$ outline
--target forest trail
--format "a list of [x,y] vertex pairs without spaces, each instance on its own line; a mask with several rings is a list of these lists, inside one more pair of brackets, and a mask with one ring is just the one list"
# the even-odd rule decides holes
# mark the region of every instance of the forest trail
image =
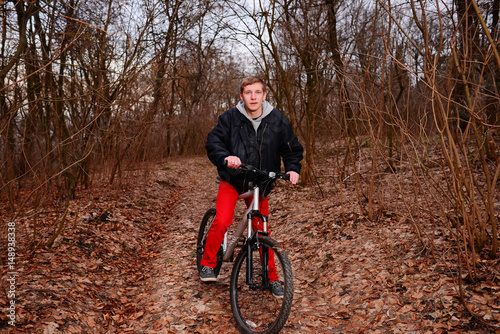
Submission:
[[[216,170],[204,156],[173,159],[157,165],[146,173],[139,170],[133,173],[118,196],[108,189],[92,189],[82,193],[72,206],[73,220],[50,250],[41,248],[34,254],[19,254],[18,303],[16,327],[8,326],[5,314],[0,317],[0,332],[9,333],[236,333],[229,302],[229,277],[232,265],[224,262],[217,284],[204,284],[199,279],[194,258],[199,224],[206,210],[215,205],[217,186],[215,182]],[[294,272],[295,295],[291,313],[282,333],[447,333],[451,332],[490,333],[459,306],[451,270],[423,252],[410,222],[389,211],[381,212],[375,221],[371,221],[356,212],[356,200],[344,192],[342,196],[324,182],[321,191],[317,185],[297,186],[279,181],[270,196],[270,225],[273,235],[287,250]],[[495,299],[495,290],[485,288],[484,293],[471,297],[496,309],[500,307]],[[244,206],[243,202],[237,205],[236,219]],[[6,308],[7,299],[0,298],[1,307]],[[493,313],[491,319],[500,321],[499,313]],[[329,192],[325,199],[320,192]]]
[[[287,250],[294,270],[295,290],[294,302],[290,316],[282,333],[432,333],[448,331],[460,322],[460,314],[452,313],[451,306],[456,303],[452,280],[442,278],[423,260],[415,260],[418,248],[409,222],[400,222],[396,227],[390,225],[394,217],[389,213],[375,224],[354,213],[349,213],[347,224],[342,223],[340,202],[321,199],[315,186],[303,187],[280,183],[270,195],[270,218],[273,235]],[[183,193],[165,225],[167,237],[160,246],[160,255],[152,262],[160,274],[153,294],[163,314],[156,324],[156,330],[175,333],[236,333],[229,302],[229,278],[232,265],[224,262],[217,284],[205,284],[199,280],[195,260],[196,239],[199,223],[205,211],[215,205],[217,186],[215,182],[216,170],[205,158],[191,158],[169,163],[169,172],[174,173]],[[235,219],[244,207],[241,203],[237,208]]]

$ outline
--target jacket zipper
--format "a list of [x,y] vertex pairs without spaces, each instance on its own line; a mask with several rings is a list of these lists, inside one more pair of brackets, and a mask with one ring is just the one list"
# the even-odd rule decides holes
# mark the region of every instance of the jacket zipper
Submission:
[[259,147],[259,169],[262,169],[262,146],[263,142],[264,134],[267,128],[268,123],[266,122],[262,133],[260,146]]

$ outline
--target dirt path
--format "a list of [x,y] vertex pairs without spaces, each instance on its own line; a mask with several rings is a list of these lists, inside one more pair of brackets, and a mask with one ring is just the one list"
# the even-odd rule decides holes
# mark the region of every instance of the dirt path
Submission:
[[[129,174],[129,183],[116,192],[106,186],[82,191],[70,208],[71,221],[51,249],[40,247],[30,254],[32,214],[18,220],[18,247],[16,291],[16,326],[10,326],[5,312],[0,315],[0,333],[236,333],[229,302],[229,285],[230,263],[224,263],[217,284],[205,284],[199,280],[195,260],[196,241],[199,223],[205,211],[215,205],[217,186],[215,182],[216,170],[204,156],[176,159]],[[325,178],[321,180],[321,189],[316,185],[302,187],[283,182],[277,184],[270,197],[270,227],[274,236],[287,250],[294,272],[294,301],[291,313],[282,333],[462,333],[493,333],[496,328],[485,326],[470,316],[459,303],[455,289],[454,255],[446,257],[451,246],[446,231],[435,230],[434,247],[440,247],[439,254],[444,254],[442,259],[435,261],[418,242],[410,222],[387,210],[371,221],[359,214],[353,191],[340,194],[334,183]],[[500,289],[489,281],[466,286],[467,303],[485,307],[482,316],[494,323],[500,323]],[[39,210],[39,233],[53,229],[53,211]],[[5,296],[0,296],[0,308],[7,309],[10,300]],[[484,266],[498,267],[498,262],[484,260]],[[4,272],[1,284],[8,282]],[[237,208],[240,213],[244,206],[241,202]]]
[[[294,269],[295,289],[294,304],[283,333],[357,333],[366,331],[373,333],[433,333],[450,330],[468,316],[453,310],[452,304],[456,303],[452,279],[442,275],[443,269],[434,267],[424,259],[418,261],[419,248],[415,241],[409,222],[399,222],[396,229],[390,224],[394,219],[389,212],[375,224],[354,213],[348,213],[348,224],[342,224],[340,206],[334,199],[322,200],[314,187],[302,188],[280,183],[270,196],[272,236],[283,244],[287,250]],[[174,333],[235,333],[229,302],[229,277],[231,266],[225,262],[217,283],[208,285],[199,281],[195,263],[195,245],[199,222],[206,209],[214,205],[216,195],[215,170],[204,157],[169,163],[170,173],[177,173],[183,194],[166,224],[168,238],[162,243],[160,256],[152,263],[163,274],[158,280],[154,295],[164,311],[155,328]],[[185,163],[194,164],[195,168],[183,169]]]

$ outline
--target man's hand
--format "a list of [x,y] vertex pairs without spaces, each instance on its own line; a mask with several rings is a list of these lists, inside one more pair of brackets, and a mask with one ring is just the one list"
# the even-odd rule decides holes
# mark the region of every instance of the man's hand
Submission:
[[298,183],[299,179],[299,174],[293,171],[290,171],[286,173],[290,176],[290,182],[295,185],[296,184]]
[[229,156],[225,158],[225,162],[226,161],[228,167],[231,168],[235,169],[239,168],[241,164],[241,160],[236,156]]

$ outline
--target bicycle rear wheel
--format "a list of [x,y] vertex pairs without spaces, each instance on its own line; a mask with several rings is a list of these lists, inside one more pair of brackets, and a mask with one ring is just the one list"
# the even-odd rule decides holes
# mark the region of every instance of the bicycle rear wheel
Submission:
[[[289,315],[293,299],[293,277],[291,265],[286,253],[278,243],[271,238],[262,236],[258,238],[258,245],[254,244],[251,251],[253,285],[247,284],[247,271],[248,247],[244,246],[236,258],[231,275],[230,288],[230,300],[233,313],[238,329],[243,333],[278,333],[285,324]],[[267,273],[267,269],[262,267],[261,254],[266,254],[265,248],[274,253],[274,259],[278,276],[281,283],[284,288],[284,296],[280,299],[273,296],[269,290],[269,279],[263,276],[263,272]]]
[[[210,229],[214,220],[216,212],[215,208],[210,208],[205,214],[200,225],[197,241],[197,249],[196,253],[197,267],[199,272],[201,269],[201,260],[203,256],[205,249],[206,240]],[[217,276],[219,272],[222,264],[223,253],[222,245],[217,254],[217,264],[214,270]]]

